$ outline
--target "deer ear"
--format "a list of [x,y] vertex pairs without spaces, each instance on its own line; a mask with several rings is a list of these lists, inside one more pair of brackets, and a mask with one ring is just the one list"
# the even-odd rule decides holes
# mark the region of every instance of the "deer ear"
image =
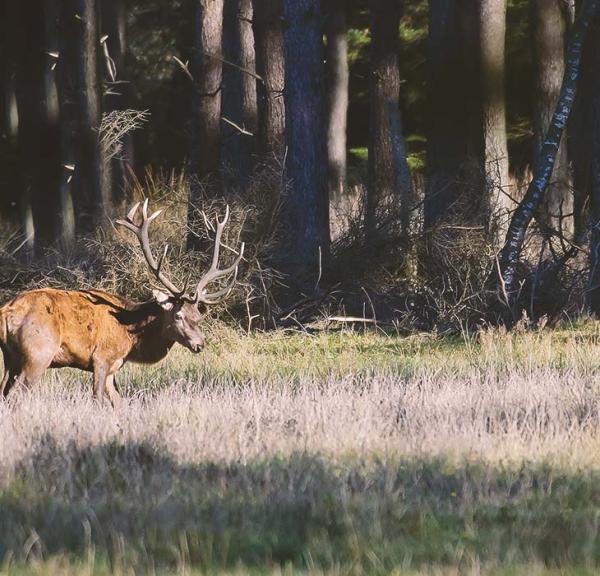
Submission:
[[157,303],[165,310],[171,310],[173,307],[173,303],[169,300],[170,298],[169,294],[158,290],[153,290],[153,296]]

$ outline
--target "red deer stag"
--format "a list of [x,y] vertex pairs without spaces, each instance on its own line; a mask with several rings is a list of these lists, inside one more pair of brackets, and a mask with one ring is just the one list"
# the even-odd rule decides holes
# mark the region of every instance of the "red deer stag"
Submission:
[[[123,298],[98,290],[62,290],[46,288],[23,292],[0,308],[0,347],[4,357],[5,373],[0,385],[0,393],[5,397],[18,382],[30,387],[40,378],[47,368],[73,367],[92,372],[94,376],[94,396],[102,401],[105,392],[113,405],[119,404],[120,396],[115,386],[115,373],[128,361],[140,363],[153,363],[163,359],[176,341],[193,352],[199,352],[204,348],[205,338],[201,328],[202,315],[197,304],[215,304],[227,295],[235,284],[238,266],[243,255],[243,242],[234,263],[222,270],[218,266],[221,238],[229,216],[228,208],[222,221],[217,220],[214,251],[210,268],[199,281],[193,294],[187,295],[187,283],[181,289],[171,282],[161,268],[169,246],[163,250],[157,262],[151,250],[148,234],[150,224],[162,211],[148,215],[148,200],[143,205],[140,225],[135,223],[139,202],[132,208],[125,219],[116,222],[135,233],[150,271],[167,291],[153,290],[153,299],[140,303],[133,303]],[[212,293],[206,293],[207,286],[215,281],[228,277],[234,278],[226,286]]]

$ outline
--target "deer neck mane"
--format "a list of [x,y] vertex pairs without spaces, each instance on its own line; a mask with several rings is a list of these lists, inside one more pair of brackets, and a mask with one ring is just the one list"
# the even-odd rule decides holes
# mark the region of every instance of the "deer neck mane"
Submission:
[[143,363],[154,363],[164,358],[174,343],[173,339],[168,336],[165,329],[165,313],[159,304],[154,299],[140,303],[127,303],[126,307],[115,310],[114,315],[127,330],[133,343],[132,349],[128,357],[131,361]]

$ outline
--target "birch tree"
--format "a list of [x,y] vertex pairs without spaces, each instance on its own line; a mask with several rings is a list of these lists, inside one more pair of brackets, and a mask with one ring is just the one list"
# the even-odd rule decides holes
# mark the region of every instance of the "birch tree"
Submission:
[[536,211],[544,200],[544,195],[551,180],[554,166],[562,135],[574,102],[579,75],[582,50],[586,32],[591,20],[598,13],[598,0],[585,0],[580,13],[571,30],[567,54],[566,67],[557,104],[542,147],[534,176],[523,199],[515,211],[510,223],[505,243],[500,255],[499,262],[498,287],[506,297],[508,306],[512,307],[518,295],[518,285],[517,266],[527,229]]

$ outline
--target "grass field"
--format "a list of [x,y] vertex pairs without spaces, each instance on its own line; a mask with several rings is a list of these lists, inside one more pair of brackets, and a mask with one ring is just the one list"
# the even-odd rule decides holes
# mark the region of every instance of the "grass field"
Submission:
[[0,404],[0,574],[198,574],[202,573],[413,574],[595,574],[600,567],[600,328],[593,322],[584,322],[550,331],[487,332],[461,338],[352,333],[243,335],[224,329],[216,332],[206,353],[197,357],[177,348],[160,366],[126,366],[118,383],[128,399],[118,411],[92,402],[89,375],[72,371],[51,371],[42,385]]

